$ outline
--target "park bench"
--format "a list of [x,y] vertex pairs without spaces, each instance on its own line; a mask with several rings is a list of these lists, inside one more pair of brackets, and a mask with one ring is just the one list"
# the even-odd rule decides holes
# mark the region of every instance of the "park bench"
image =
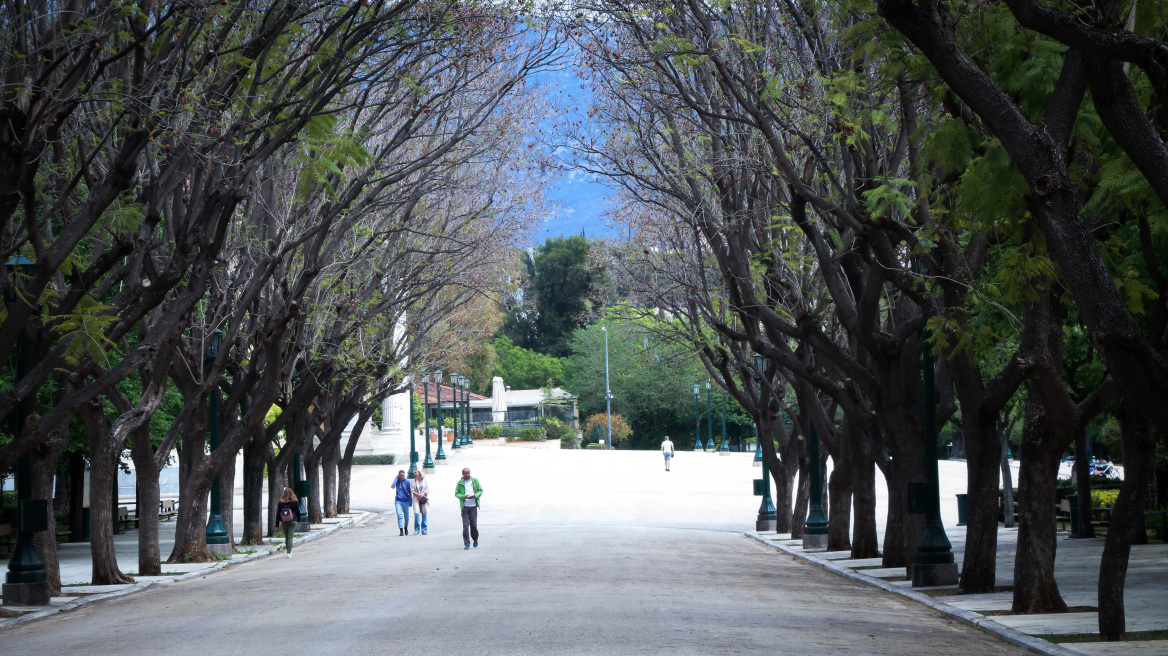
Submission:
[[160,507],[159,518],[162,519],[169,520],[177,515],[176,503],[175,500],[168,499],[160,501]]
[[139,520],[136,514],[131,517],[128,506],[120,506],[118,509],[118,532],[122,532],[132,525],[137,529]]
[[1143,512],[1145,521],[1144,526],[1145,536],[1146,540],[1148,536],[1148,518],[1159,518],[1159,523],[1155,527],[1159,539],[1163,542],[1168,542],[1168,512],[1162,509],[1158,510],[1146,510]]
[[12,528],[10,524],[0,524],[0,553],[7,555],[11,553],[12,547]]
[[1071,507],[1069,499],[1063,499],[1055,506],[1057,507],[1056,516],[1056,523],[1061,523],[1061,530],[1069,530],[1071,519]]

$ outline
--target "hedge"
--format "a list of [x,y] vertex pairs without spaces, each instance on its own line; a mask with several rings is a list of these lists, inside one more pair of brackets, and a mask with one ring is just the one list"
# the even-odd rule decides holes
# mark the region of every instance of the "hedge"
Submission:
[[395,456],[392,454],[385,454],[383,455],[357,455],[353,456],[353,465],[391,465],[395,464]]

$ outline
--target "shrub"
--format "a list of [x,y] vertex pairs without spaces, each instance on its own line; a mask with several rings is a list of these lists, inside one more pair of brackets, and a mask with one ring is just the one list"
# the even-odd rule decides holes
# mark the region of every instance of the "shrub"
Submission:
[[[589,417],[584,428],[584,434],[588,436],[590,441],[594,441],[593,435],[605,436],[595,439],[604,439],[608,434],[607,414],[599,413]],[[620,414],[613,414],[611,431],[613,446],[624,445],[633,431]]]
[[560,449],[576,449],[580,448],[579,443],[579,438],[575,432],[568,430],[564,436],[560,438]]
[[1093,507],[1102,508],[1109,508],[1113,506],[1119,494],[1119,490],[1097,490],[1093,489],[1091,493]]
[[395,457],[393,454],[386,454],[382,455],[357,455],[353,456],[353,465],[393,465]]
[[546,434],[548,439],[565,439],[574,433],[571,428],[558,418],[549,416],[544,416],[539,419],[539,424]]
[[503,435],[503,427],[499,425],[491,425],[486,427],[484,431],[484,437],[488,439],[496,439]]
[[503,430],[503,435],[507,441],[515,441],[519,438],[520,434],[520,428],[513,426],[508,426]]
[[602,445],[598,443],[589,443],[591,444],[587,444],[586,448],[589,449],[594,449],[601,450],[606,448],[605,445]]
[[540,428],[531,427],[533,428],[524,428],[519,431],[519,441],[545,441],[547,438],[546,433]]
[[484,438],[485,434],[483,428],[470,428],[470,436],[472,440],[480,440]]

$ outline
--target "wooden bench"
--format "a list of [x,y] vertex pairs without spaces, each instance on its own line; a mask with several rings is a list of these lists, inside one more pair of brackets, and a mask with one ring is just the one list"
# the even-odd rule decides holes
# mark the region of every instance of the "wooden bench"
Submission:
[[175,500],[162,500],[160,502],[159,519],[169,520],[177,515],[177,505]]
[[1062,499],[1059,504],[1056,504],[1056,523],[1062,523],[1061,530],[1069,530],[1071,519],[1071,507],[1069,499]]
[[139,523],[139,519],[137,515],[131,516],[127,506],[120,506],[118,509],[118,526],[116,527],[119,533],[122,532],[131,526],[137,528]]
[[11,552],[13,547],[12,526],[9,524],[0,524],[0,549],[0,553],[8,556]]
[[1144,519],[1144,530],[1145,538],[1148,538],[1148,518],[1159,518],[1159,524],[1155,528],[1159,538],[1163,542],[1168,542],[1168,512],[1162,510],[1147,510],[1143,511]]

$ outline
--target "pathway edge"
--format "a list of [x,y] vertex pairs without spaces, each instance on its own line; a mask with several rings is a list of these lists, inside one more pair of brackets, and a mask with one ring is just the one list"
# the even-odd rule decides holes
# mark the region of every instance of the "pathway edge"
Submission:
[[[201,577],[233,566],[279,555],[282,551],[278,549],[262,553],[247,554],[229,561],[220,561],[205,569],[186,573],[171,580],[136,583],[125,589],[86,596],[60,605],[8,619],[0,619],[0,632],[15,627],[76,609],[80,607],[150,590],[171,586],[176,583]],[[317,540],[342,529],[358,526],[378,513],[371,511],[359,511],[360,515],[346,518],[341,521],[329,524],[324,528],[313,531],[293,541],[294,546]]]
[[1022,647],[1034,652],[1054,656],[1082,656],[1081,653],[1021,632],[976,613],[937,601],[933,597],[872,577],[861,574],[827,560],[822,560],[805,553],[771,541],[756,532],[746,532],[744,535],[770,547],[845,578],[885,590],[907,598],[946,615],[960,622],[996,636],[1016,646]]

